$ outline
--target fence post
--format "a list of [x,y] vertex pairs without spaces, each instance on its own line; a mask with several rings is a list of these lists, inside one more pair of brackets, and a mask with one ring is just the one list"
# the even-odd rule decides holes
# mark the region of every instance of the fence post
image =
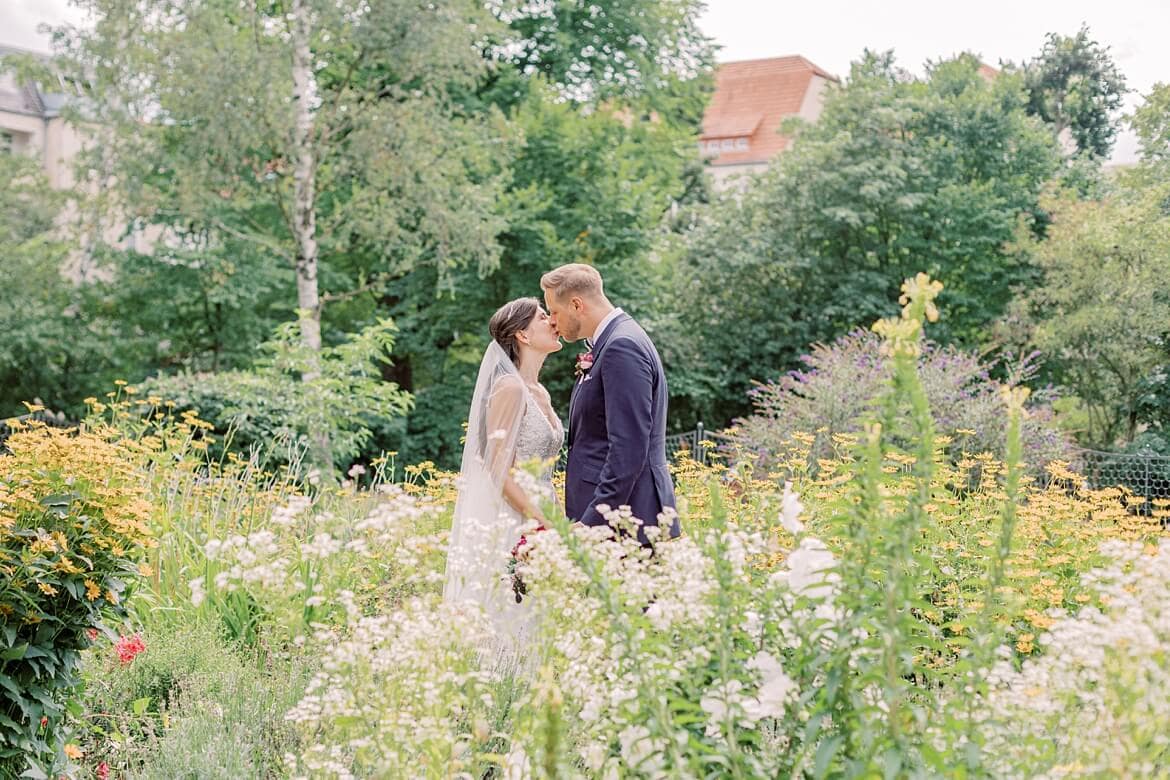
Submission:
[[706,465],[706,455],[704,446],[702,443],[704,439],[703,425],[701,421],[697,423],[695,434],[695,448],[694,448],[696,460],[700,463]]

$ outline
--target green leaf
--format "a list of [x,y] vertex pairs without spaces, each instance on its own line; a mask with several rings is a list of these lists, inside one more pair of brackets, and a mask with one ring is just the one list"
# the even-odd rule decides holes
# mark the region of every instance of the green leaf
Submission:
[[23,643],[23,644],[12,647],[0,653],[0,660],[9,661],[16,660],[24,658],[29,647],[28,643]]
[[843,738],[839,736],[834,736],[823,741],[818,747],[815,757],[813,771],[813,777],[819,778],[827,776],[829,766],[843,742]]
[[132,702],[131,707],[134,714],[139,717],[143,716],[147,710],[151,702],[151,697],[142,697]]
[[38,766],[33,764],[18,777],[29,778],[32,780],[48,780],[48,775]]
[[0,673],[0,686],[11,692],[16,697],[22,697],[23,693],[20,688],[9,676]]

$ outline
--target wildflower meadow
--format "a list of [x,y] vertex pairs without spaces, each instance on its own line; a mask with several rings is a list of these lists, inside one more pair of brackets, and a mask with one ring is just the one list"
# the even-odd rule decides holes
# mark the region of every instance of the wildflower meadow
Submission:
[[[445,547],[458,480],[430,463],[400,465],[392,453],[353,468],[341,483],[309,483],[287,459],[273,467],[231,451],[217,456],[207,422],[125,385],[90,403],[91,416],[75,431],[25,424],[0,458],[0,562],[5,574],[0,766],[6,775],[33,777],[466,777],[1054,777],[1155,776],[1170,770],[1166,648],[1170,639],[1170,541],[1162,527],[1167,502],[1144,507],[1123,488],[1093,490],[1066,462],[1025,463],[1028,392],[1005,385],[996,400],[1002,452],[968,449],[961,433],[936,430],[918,360],[940,285],[921,274],[904,285],[903,311],[873,328],[888,369],[853,433],[791,432],[766,460],[745,449],[727,451],[711,465],[680,456],[674,468],[685,535],[649,550],[606,528],[575,528],[549,503],[549,528],[532,535],[518,570],[540,615],[539,630],[524,654],[493,654],[489,625],[473,608],[442,602]],[[631,529],[638,520],[611,506],[610,526]]]

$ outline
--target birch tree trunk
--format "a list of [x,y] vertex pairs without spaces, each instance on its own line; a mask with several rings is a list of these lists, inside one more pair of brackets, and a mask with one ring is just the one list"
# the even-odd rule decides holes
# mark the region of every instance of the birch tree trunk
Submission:
[[[301,379],[309,385],[320,376],[315,357],[321,350],[320,318],[321,306],[318,284],[318,249],[315,232],[315,159],[313,141],[314,119],[317,97],[310,45],[311,11],[307,0],[292,0],[290,26],[292,53],[294,120],[292,152],[294,159],[294,201],[292,211],[292,230],[297,246],[295,267],[302,342],[314,357]],[[323,424],[320,431],[310,433],[315,446],[313,460],[324,476],[331,475],[333,466],[332,450],[328,434]]]

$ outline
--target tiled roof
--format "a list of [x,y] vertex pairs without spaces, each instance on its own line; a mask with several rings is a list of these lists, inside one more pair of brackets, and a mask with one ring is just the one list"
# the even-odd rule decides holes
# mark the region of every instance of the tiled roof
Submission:
[[715,164],[727,164],[765,162],[787,146],[788,139],[778,133],[782,120],[799,113],[814,75],[835,82],[836,78],[800,55],[725,63],[717,67],[715,92],[704,116],[701,139],[705,142],[730,138],[748,138],[747,149],[722,150],[710,160]]
[[[41,116],[45,116],[48,109],[45,99],[52,96],[42,91],[41,85],[19,79],[14,72],[0,68],[0,111],[6,111]],[[30,57],[45,62],[51,61],[49,55],[38,52],[0,44],[0,60],[10,56]]]

